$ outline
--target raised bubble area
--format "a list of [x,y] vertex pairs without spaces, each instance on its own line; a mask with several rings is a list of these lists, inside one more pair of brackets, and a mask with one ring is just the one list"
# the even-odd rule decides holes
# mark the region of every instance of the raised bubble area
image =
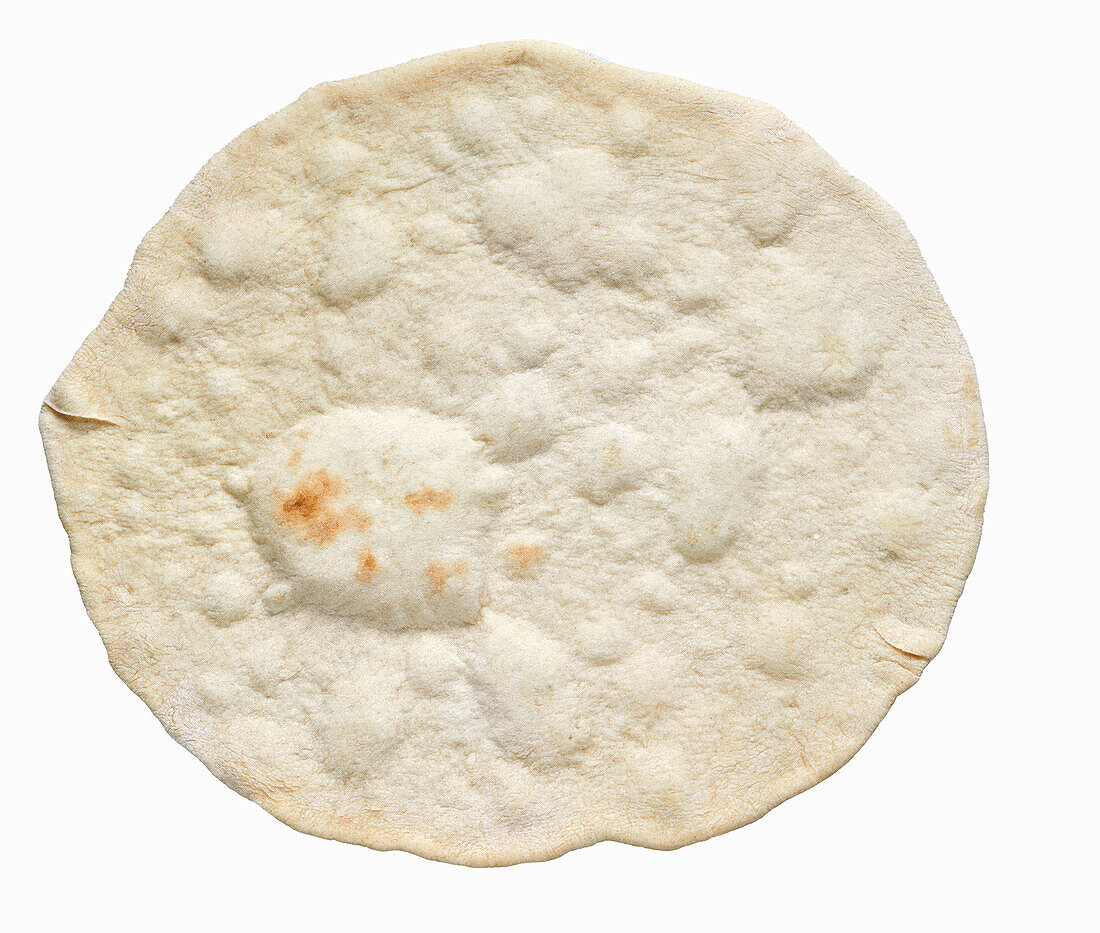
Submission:
[[305,419],[273,442],[253,467],[244,500],[257,542],[277,577],[289,587],[291,602],[393,628],[427,628],[476,622],[486,601],[485,580],[490,554],[486,553],[488,532],[504,491],[504,469],[485,460],[479,446],[462,425],[416,410],[337,410]]

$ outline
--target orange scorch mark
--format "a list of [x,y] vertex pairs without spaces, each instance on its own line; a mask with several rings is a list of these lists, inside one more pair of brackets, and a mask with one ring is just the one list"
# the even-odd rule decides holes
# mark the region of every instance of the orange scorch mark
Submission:
[[404,501],[407,507],[417,514],[421,514],[430,508],[445,510],[452,504],[454,497],[453,492],[449,490],[437,490],[425,485],[417,492],[406,495]]
[[301,460],[302,453],[300,449],[295,449],[290,454],[287,461],[287,466],[292,469],[297,467]]
[[368,583],[381,572],[381,568],[376,557],[369,548],[365,548],[359,552],[358,560],[358,564],[355,576],[356,580],[362,583]]
[[508,562],[512,569],[518,572],[523,572],[542,560],[544,556],[544,550],[541,546],[515,543],[507,546],[507,554]]
[[450,578],[454,576],[464,576],[468,571],[468,564],[464,561],[460,561],[448,566],[435,562],[429,562],[426,568],[426,576],[430,589],[437,593],[441,592]]
[[370,525],[370,517],[354,506],[341,509],[336,508],[332,501],[344,492],[345,484],[339,479],[323,471],[314,471],[303,477],[289,495],[279,491],[275,492],[276,506],[275,515],[280,522],[295,529],[303,539],[319,545],[328,544],[349,526],[362,529]]
[[369,528],[373,521],[372,517],[356,506],[349,506],[343,513],[349,525],[361,530]]

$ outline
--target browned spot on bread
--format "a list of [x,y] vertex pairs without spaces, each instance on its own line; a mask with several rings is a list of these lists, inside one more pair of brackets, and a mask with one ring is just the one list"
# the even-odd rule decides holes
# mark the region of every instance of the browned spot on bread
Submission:
[[453,501],[454,496],[451,490],[437,490],[426,486],[417,492],[405,496],[404,502],[414,513],[421,514],[430,508],[442,510],[449,508]]
[[292,469],[298,466],[301,460],[301,450],[296,449],[292,451],[287,461],[287,466]]
[[344,511],[344,515],[350,525],[358,529],[363,530],[370,527],[373,520],[371,516],[356,506],[350,506]]
[[354,577],[361,583],[369,583],[377,574],[381,572],[381,568],[375,555],[371,552],[369,548],[364,548],[359,554],[357,570]]
[[293,527],[304,537],[316,543],[328,543],[338,534],[342,524],[330,501],[344,490],[343,482],[323,471],[316,471],[308,474],[300,481],[290,495],[279,502],[278,515],[280,521]]
[[523,572],[543,559],[544,549],[538,545],[530,545],[519,543],[514,543],[507,546],[508,562],[515,571]]
[[449,566],[434,562],[429,562],[426,568],[426,577],[430,588],[437,593],[441,591],[451,577],[465,575],[468,571],[468,564],[464,561],[459,561]]
[[365,528],[370,524],[370,517],[354,506],[343,509],[334,508],[332,500],[343,493],[345,486],[341,480],[323,471],[316,471],[306,474],[289,495],[276,491],[276,516],[280,522],[293,528],[305,539],[319,545],[327,544],[348,527]]
[[977,383],[973,371],[964,371],[962,378],[961,393],[968,400],[976,402],[979,397]]
[[979,445],[981,433],[981,416],[978,406],[979,396],[977,383],[973,371],[966,371],[963,375],[961,393],[964,398],[973,404],[966,414],[966,421],[967,433],[966,442],[969,447],[974,448]]

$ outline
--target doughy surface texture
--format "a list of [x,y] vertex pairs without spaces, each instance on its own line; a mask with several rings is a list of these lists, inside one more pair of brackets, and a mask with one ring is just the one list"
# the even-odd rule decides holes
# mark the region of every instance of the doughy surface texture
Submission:
[[314,89],[233,141],[206,165],[141,244],[123,290],[52,390],[41,415],[45,447],[80,589],[117,672],[214,775],[294,827],[324,836],[478,866],[546,858],[605,838],[668,848],[738,827],[828,775],[851,757],[940,646],[977,545],[986,485],[986,445],[974,374],[966,347],[909,233],[893,211],[769,105],[620,67],[553,45],[521,42],[454,52]]

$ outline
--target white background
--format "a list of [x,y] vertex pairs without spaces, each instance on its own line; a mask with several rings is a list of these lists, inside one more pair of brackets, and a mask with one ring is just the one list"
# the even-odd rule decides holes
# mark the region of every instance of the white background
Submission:
[[[1097,24],[1086,3],[634,3],[266,3],[21,4],[5,13],[3,69],[3,492],[2,689],[3,913],[11,930],[84,928],[240,930],[705,929],[1096,929],[1097,741],[1097,372],[1098,358]],[[776,104],[900,210],[914,232],[975,355],[990,437],[992,478],[984,540],[944,650],[857,757],[834,777],[743,830],[668,854],[607,843],[543,864],[475,871],[326,841],[295,833],[224,787],[167,736],[143,704],[114,677],[71,577],[35,425],[40,399],[120,287],[134,247],[204,160],[245,127],[291,101],[306,87],[454,47],[512,38],[556,39],[621,63],[726,88]]]

